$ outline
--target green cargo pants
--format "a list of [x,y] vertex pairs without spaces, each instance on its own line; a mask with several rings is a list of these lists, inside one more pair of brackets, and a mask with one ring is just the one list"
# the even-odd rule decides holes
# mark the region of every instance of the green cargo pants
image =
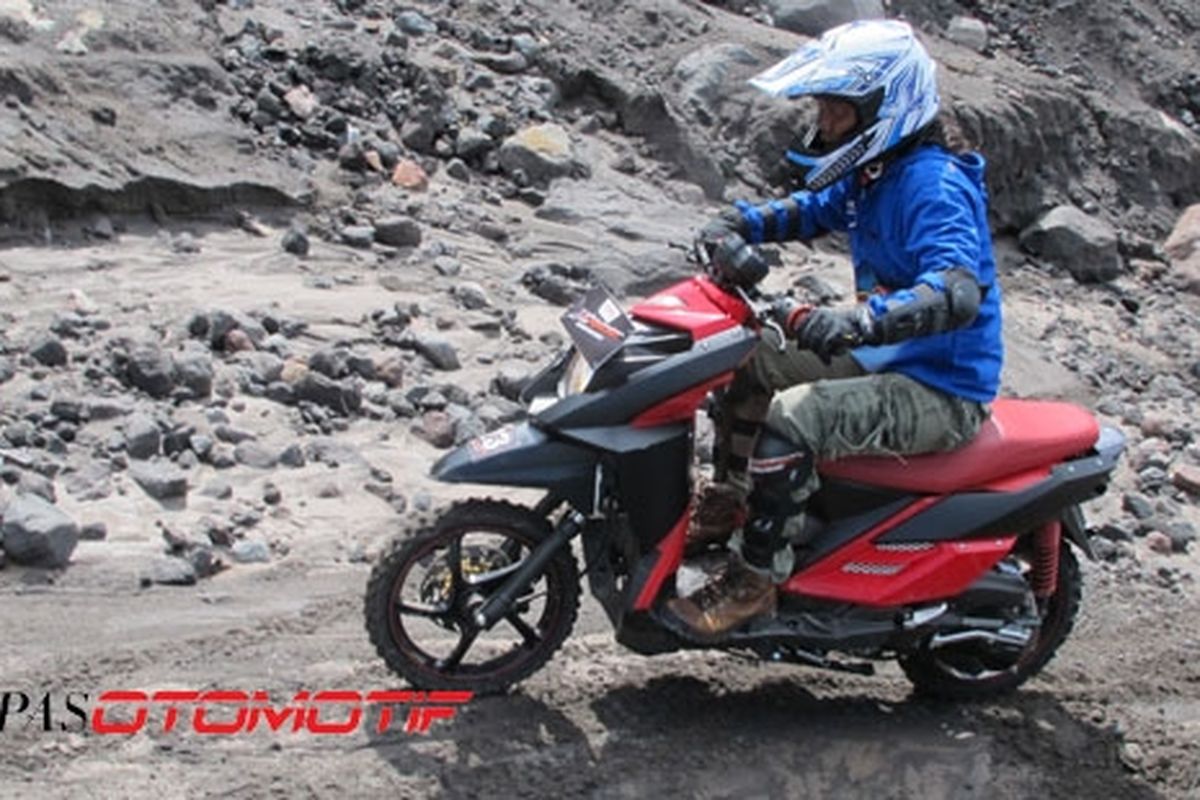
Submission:
[[[849,354],[833,358],[828,366],[809,351],[801,351],[790,340],[781,351],[777,333],[767,329],[752,359],[739,372],[724,399],[719,430],[719,454],[725,456],[717,465],[717,478],[746,486],[745,464],[751,454],[758,428],[764,424],[776,433],[808,448],[818,461],[857,455],[913,455],[954,449],[972,440],[989,413],[987,405],[943,393],[898,373],[866,373]],[[778,581],[787,578],[793,561],[789,547],[776,555],[774,572]],[[806,485],[793,490],[793,500],[803,502],[820,486],[815,469]],[[792,537],[802,533],[790,527]]]

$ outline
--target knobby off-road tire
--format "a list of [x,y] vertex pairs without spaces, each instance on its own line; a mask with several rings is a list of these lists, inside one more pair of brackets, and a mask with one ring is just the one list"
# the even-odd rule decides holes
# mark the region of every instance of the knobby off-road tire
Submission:
[[[432,525],[393,542],[391,548],[380,557],[372,571],[365,595],[366,628],[377,651],[393,671],[419,689],[469,690],[482,695],[502,692],[543,666],[569,635],[578,613],[580,588],[577,564],[569,547],[554,555],[534,586],[544,586],[544,603],[538,619],[529,622],[521,642],[512,651],[482,665],[465,665],[450,670],[439,668],[407,633],[398,605],[406,580],[418,564],[468,534],[491,534],[518,543],[524,558],[553,532],[548,521],[526,508],[496,500],[470,500],[453,506]],[[467,613],[446,615],[444,620],[455,626],[474,626]],[[510,624],[502,618],[496,628]],[[536,641],[530,641],[529,632],[536,633]]]
[[1043,619],[1034,643],[1013,666],[995,675],[977,679],[964,678],[947,669],[939,657],[939,652],[922,649],[901,657],[900,665],[919,693],[928,696],[953,700],[980,700],[1011,692],[1040,671],[1051,659],[1071,631],[1082,598],[1082,578],[1078,562],[1070,546],[1064,541],[1061,548],[1056,592],[1046,603]]

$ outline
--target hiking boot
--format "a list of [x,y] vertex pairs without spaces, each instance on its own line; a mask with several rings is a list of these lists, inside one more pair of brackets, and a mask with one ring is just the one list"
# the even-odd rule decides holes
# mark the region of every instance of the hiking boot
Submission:
[[731,555],[726,568],[715,580],[689,597],[677,597],[667,602],[667,608],[697,636],[708,638],[719,636],[760,615],[773,614],[776,606],[776,587],[769,574],[750,569],[739,557]]
[[729,483],[713,483],[704,487],[699,494],[685,540],[685,554],[692,555],[712,544],[722,543],[728,540],[731,534],[746,522],[748,511],[745,491]]

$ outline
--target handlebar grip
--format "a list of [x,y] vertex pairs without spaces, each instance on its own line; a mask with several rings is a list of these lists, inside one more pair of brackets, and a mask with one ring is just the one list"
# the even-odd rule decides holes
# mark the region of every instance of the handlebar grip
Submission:
[[808,315],[815,309],[815,306],[810,304],[797,304],[787,315],[784,325],[786,330],[790,332],[796,332],[803,324]]

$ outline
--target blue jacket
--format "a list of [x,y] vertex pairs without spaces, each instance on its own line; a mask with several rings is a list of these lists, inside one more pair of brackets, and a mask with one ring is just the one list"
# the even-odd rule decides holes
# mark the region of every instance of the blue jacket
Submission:
[[857,348],[852,355],[868,372],[895,371],[950,394],[980,402],[992,401],[998,391],[1003,358],[1001,327],[1001,292],[998,284],[987,217],[987,193],[984,181],[985,160],[978,154],[955,155],[936,145],[922,145],[892,161],[875,181],[863,184],[857,171],[820,192],[799,191],[791,195],[792,203],[777,200],[757,207],[741,201],[737,205],[749,229],[751,243],[797,239],[808,240],[828,231],[848,231],[858,292],[872,293],[867,302],[876,316],[913,297],[912,289],[921,283],[943,291],[942,272],[958,266],[973,271],[984,293],[978,316],[967,328],[920,337],[888,346]]

